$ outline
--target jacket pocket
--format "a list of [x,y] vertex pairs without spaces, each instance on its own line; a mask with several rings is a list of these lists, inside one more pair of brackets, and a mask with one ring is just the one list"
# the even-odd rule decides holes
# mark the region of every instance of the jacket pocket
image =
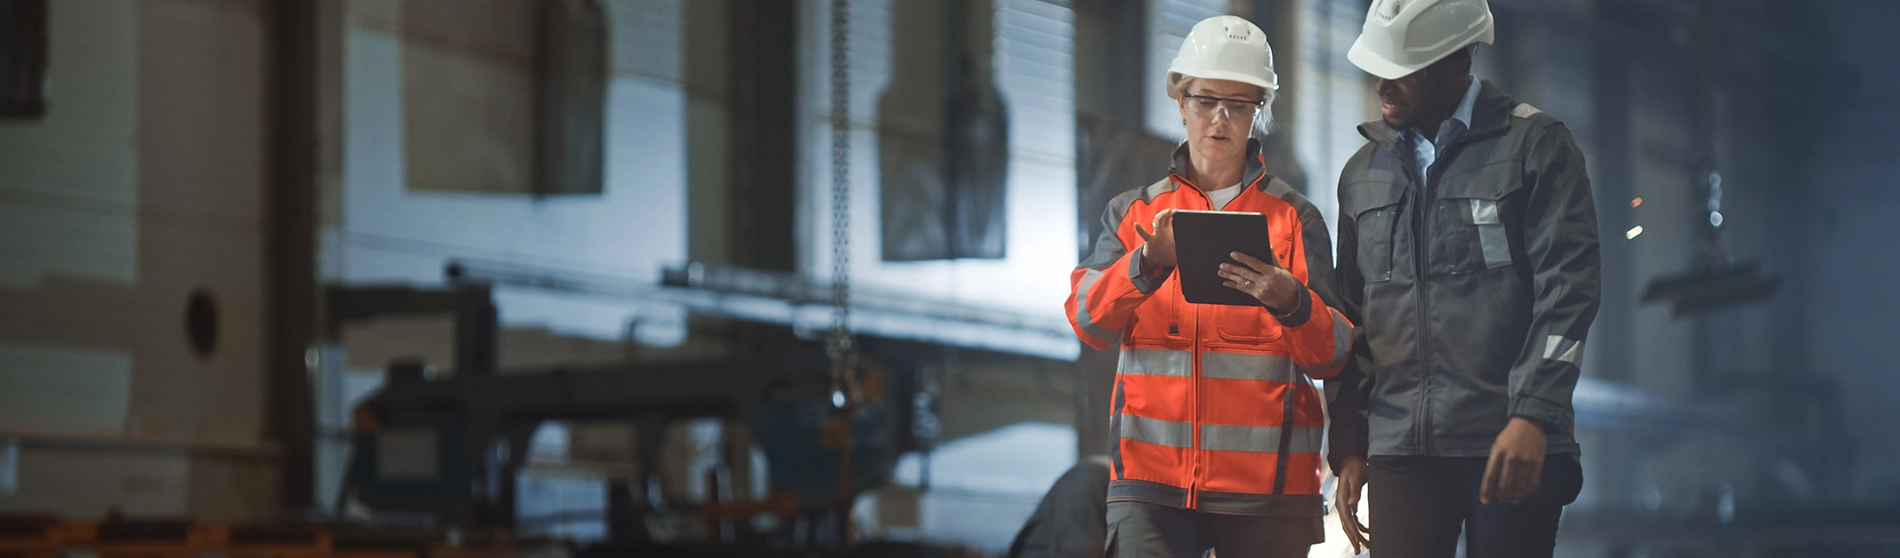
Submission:
[[[1283,336],[1283,328],[1278,321],[1267,314],[1268,310],[1263,306],[1246,307],[1238,306],[1218,306],[1215,314],[1217,321],[1215,329],[1224,341],[1254,343],[1273,340]],[[1275,262],[1270,263],[1291,269],[1290,255],[1295,241],[1293,236],[1275,234],[1271,239]]]
[[1442,188],[1442,197],[1435,202],[1433,219],[1435,230],[1428,269],[1433,275],[1473,273],[1510,266],[1513,260],[1509,239],[1507,219],[1517,207],[1509,197],[1521,184],[1515,169],[1520,168],[1517,160],[1494,163],[1470,172],[1447,178]]
[[1223,341],[1233,342],[1254,343],[1275,340],[1283,336],[1282,327],[1271,316],[1267,315],[1268,310],[1264,307],[1218,306],[1216,330]]
[[1182,319],[1181,311],[1186,302],[1181,300],[1177,273],[1166,280],[1155,293],[1136,308],[1131,337],[1136,341],[1141,341],[1150,346],[1168,345],[1171,341],[1183,339],[1187,325]]
[[1469,198],[1469,211],[1465,214],[1467,218],[1466,223],[1474,227],[1477,234],[1478,244],[1484,268],[1488,269],[1506,266],[1512,262],[1504,225],[1500,215],[1500,201],[1492,199]]
[[1391,281],[1394,265],[1394,251],[1403,191],[1392,183],[1373,183],[1359,186],[1361,190],[1357,196],[1360,202],[1355,214],[1357,245],[1357,263],[1365,283]]

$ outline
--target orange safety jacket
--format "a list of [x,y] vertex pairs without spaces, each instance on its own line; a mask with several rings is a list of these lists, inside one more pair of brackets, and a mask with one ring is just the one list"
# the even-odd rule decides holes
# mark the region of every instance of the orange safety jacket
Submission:
[[1155,184],[1119,195],[1110,202],[1092,255],[1073,271],[1067,314],[1080,340],[1099,350],[1117,342],[1121,348],[1110,417],[1112,477],[1108,501],[1138,501],[1209,512],[1263,516],[1317,516],[1322,514],[1320,456],[1324,419],[1320,393],[1307,378],[1322,379],[1340,372],[1350,350],[1353,324],[1325,302],[1332,282],[1331,243],[1319,210],[1285,182],[1266,173],[1256,144],[1250,144],[1242,191],[1224,210],[1263,213],[1277,262],[1310,288],[1297,307],[1281,313],[1262,307],[1193,304],[1184,300],[1172,268],[1144,269],[1137,224],[1148,227],[1161,209],[1209,210],[1211,202],[1204,191],[1184,178],[1188,146],[1176,150],[1174,172]]

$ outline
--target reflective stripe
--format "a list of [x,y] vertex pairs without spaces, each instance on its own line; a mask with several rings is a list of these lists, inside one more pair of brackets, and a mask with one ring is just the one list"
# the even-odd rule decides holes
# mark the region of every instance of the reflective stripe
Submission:
[[1583,342],[1579,340],[1572,340],[1559,336],[1548,336],[1546,346],[1544,350],[1544,358],[1561,361],[1580,366],[1583,346]]
[[1097,339],[1106,342],[1111,342],[1116,340],[1120,337],[1114,332],[1097,325],[1090,319],[1088,294],[1094,283],[1105,275],[1103,271],[1091,269],[1086,271],[1076,290],[1076,296],[1077,302],[1074,319],[1084,332]]
[[[1282,428],[1265,426],[1201,425],[1201,448],[1213,451],[1233,451],[1275,453],[1280,451]],[[1293,428],[1288,453],[1319,453],[1324,428]]]
[[1125,348],[1119,353],[1118,372],[1122,374],[1137,375],[1180,376],[1190,376],[1192,372],[1191,352],[1156,349],[1135,349]]
[[1341,313],[1334,309],[1328,308],[1333,320],[1334,353],[1331,360],[1325,364],[1299,367],[1300,373],[1321,373],[1330,371],[1342,365],[1350,352],[1351,346],[1353,329],[1349,322]]
[[1472,224],[1482,225],[1503,224],[1498,214],[1497,201],[1486,199],[1470,199]]
[[1505,229],[1500,217],[1497,201],[1488,199],[1471,199],[1471,220],[1478,230],[1482,254],[1487,268],[1495,268],[1509,265],[1511,261]]
[[1256,380],[1286,382],[1291,380],[1293,362],[1289,357],[1281,355],[1249,354],[1210,352],[1202,352],[1201,356],[1202,360],[1202,374],[1204,378]]
[[1504,225],[1500,224],[1477,225],[1481,247],[1487,269],[1508,266],[1511,262],[1507,237]]
[[1304,373],[1318,373],[1328,371],[1341,365],[1350,353],[1352,328],[1350,324],[1338,311],[1328,308],[1333,317],[1333,352],[1328,362],[1314,365],[1296,366],[1292,359],[1283,355],[1251,354],[1212,352],[1202,352],[1202,377],[1214,379],[1232,379],[1289,382],[1294,381],[1293,371]]
[[1155,286],[1150,284],[1141,269],[1143,245],[1137,246],[1135,251],[1128,258],[1127,275],[1139,293],[1148,294],[1154,292]]
[[[1114,384],[1113,410],[1110,423],[1111,439],[1119,439],[1121,435],[1121,422],[1125,400],[1122,383],[1118,380]],[[1112,443],[1109,450],[1115,480],[1124,478],[1124,467],[1119,443]]]
[[1192,423],[1168,421],[1126,414],[1120,414],[1121,438],[1176,448],[1188,448],[1192,446]]

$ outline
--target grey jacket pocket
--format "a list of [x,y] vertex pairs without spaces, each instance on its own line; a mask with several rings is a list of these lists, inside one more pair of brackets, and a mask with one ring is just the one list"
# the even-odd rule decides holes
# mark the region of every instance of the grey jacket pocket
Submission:
[[1518,189],[1498,185],[1512,183],[1508,178],[1516,175],[1521,161],[1512,160],[1494,163],[1461,176],[1463,181],[1446,180],[1440,199],[1436,203],[1436,232],[1430,269],[1434,275],[1473,273],[1510,266],[1513,262],[1508,230],[1511,212],[1519,210],[1510,195]]
[[1500,217],[1499,201],[1491,199],[1467,198],[1469,206],[1466,223],[1475,228],[1484,269],[1491,269],[1510,265],[1512,261],[1504,224]]
[[1395,245],[1398,240],[1397,229],[1404,191],[1396,185],[1389,183],[1370,183],[1359,185],[1359,206],[1355,215],[1358,262],[1365,283],[1377,283],[1391,280],[1393,275]]

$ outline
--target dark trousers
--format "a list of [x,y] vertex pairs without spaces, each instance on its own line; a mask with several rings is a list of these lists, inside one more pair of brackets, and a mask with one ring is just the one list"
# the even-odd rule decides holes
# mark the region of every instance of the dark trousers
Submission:
[[1368,460],[1368,500],[1373,558],[1453,558],[1461,530],[1465,537],[1468,558],[1528,558],[1552,556],[1562,507],[1576,500],[1582,485],[1582,472],[1575,454],[1552,454],[1545,457],[1538,491],[1518,504],[1498,503],[1489,506],[1480,503],[1480,489],[1487,457],[1371,456]]
[[1201,558],[1208,549],[1214,549],[1220,558],[1290,558],[1307,556],[1311,545],[1323,541],[1323,523],[1321,517],[1268,517],[1207,513],[1142,502],[1109,502],[1107,516],[1108,530],[1106,555],[1111,558]]

